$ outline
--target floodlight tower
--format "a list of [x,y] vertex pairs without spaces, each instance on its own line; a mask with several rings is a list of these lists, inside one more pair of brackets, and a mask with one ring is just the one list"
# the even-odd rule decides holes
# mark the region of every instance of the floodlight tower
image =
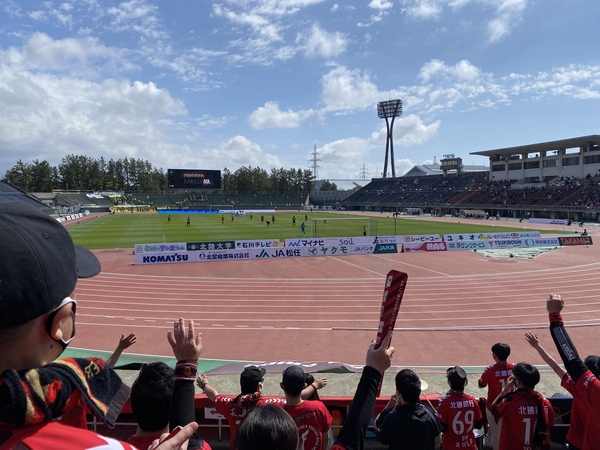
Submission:
[[[396,178],[395,169],[393,142],[393,125],[396,117],[399,117],[402,113],[402,102],[399,98],[394,100],[382,101],[377,103],[377,109],[378,117],[385,119],[387,131],[386,145],[385,160],[384,165],[383,178],[387,178],[388,155],[390,155],[391,168],[392,172],[392,177]],[[391,117],[391,123],[389,120]]]

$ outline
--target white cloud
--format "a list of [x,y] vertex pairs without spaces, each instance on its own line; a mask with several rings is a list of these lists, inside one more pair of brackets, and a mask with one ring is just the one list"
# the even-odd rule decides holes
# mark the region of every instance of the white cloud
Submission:
[[97,77],[104,71],[125,71],[135,69],[134,65],[129,62],[120,51],[103,45],[95,38],[67,38],[56,41],[46,34],[37,32],[31,35],[22,50],[11,48],[4,52],[0,52],[0,61],[27,70],[33,70],[59,72],[67,72],[71,74],[86,77]]
[[502,0],[498,3],[496,3],[496,17],[489,22],[488,26],[489,38],[490,42],[498,41],[510,33],[510,31],[522,21],[522,15],[527,5],[527,0]]
[[476,81],[480,77],[481,73],[480,69],[473,65],[468,60],[462,60],[453,66],[448,65],[444,62],[436,59],[428,62],[423,65],[418,75],[418,79],[420,79],[424,82],[428,82],[433,78],[437,76],[441,76],[454,78],[465,81],[472,82]]
[[322,119],[322,112],[313,110],[291,111],[293,110],[281,111],[278,102],[270,101],[272,102],[266,102],[264,106],[258,108],[250,114],[248,121],[251,126],[256,129],[284,128],[297,128],[305,121],[317,121]]
[[393,6],[392,2],[388,0],[371,0],[368,6],[373,9],[380,10],[386,10],[392,8]]
[[270,168],[284,166],[284,162],[277,156],[263,152],[262,148],[257,143],[253,142],[241,135],[237,135],[212,149],[204,150],[200,150],[200,159],[205,166],[208,160],[212,167],[226,167],[232,171],[236,170],[240,167],[250,165]]
[[493,43],[505,37],[517,26],[522,22],[522,15],[526,8],[529,0],[411,0],[400,0],[403,6],[403,10],[409,17],[420,20],[441,20],[446,13],[445,8],[449,7],[453,13],[458,13],[460,9],[470,5],[475,5],[481,9],[483,17],[487,18],[487,29],[489,41]]
[[442,13],[442,6],[438,0],[403,0],[401,4],[405,5],[404,10],[409,16],[418,19],[438,19]]
[[313,24],[309,32],[305,34],[301,34],[297,37],[297,41],[303,44],[305,55],[312,56],[319,56],[327,59],[337,57],[346,50],[348,43],[346,37],[340,32],[329,33],[317,24]]
[[374,82],[371,81],[370,74],[359,70],[351,70],[345,67],[337,67],[323,76],[322,81],[322,97],[327,111],[341,111],[367,108],[375,105],[379,101],[381,96]]

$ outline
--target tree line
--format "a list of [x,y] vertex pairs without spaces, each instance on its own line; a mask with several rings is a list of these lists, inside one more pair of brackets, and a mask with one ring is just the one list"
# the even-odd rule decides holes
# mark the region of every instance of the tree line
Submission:
[[[53,166],[47,161],[34,160],[31,164],[20,160],[6,172],[5,177],[9,183],[27,192],[50,192],[54,190],[81,191],[120,191],[142,193],[164,193],[168,190],[167,173],[161,168],[156,168],[147,160],[128,158],[106,160],[102,157],[96,159],[88,156],[71,154],[64,157],[57,166]],[[259,167],[246,166],[232,172],[226,168],[222,171],[222,193],[307,194],[314,188],[314,178],[311,170],[274,168],[269,172]],[[325,182],[323,186],[324,190],[337,190],[335,183]]]

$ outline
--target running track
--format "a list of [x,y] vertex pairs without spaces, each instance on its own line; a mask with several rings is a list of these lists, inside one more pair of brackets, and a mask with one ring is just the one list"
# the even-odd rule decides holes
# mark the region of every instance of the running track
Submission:
[[550,292],[560,292],[567,301],[564,318],[581,355],[599,353],[600,311],[600,240],[598,245],[562,248],[531,259],[492,260],[471,252],[450,252],[293,259],[289,260],[194,263],[134,267],[131,250],[96,250],[104,270],[99,276],[79,282],[75,293],[79,302],[76,347],[113,351],[121,333],[137,333],[138,343],[128,350],[134,353],[169,356],[171,352],[165,336],[177,317],[193,319],[202,332],[204,358],[252,361],[297,360],[306,361],[339,361],[352,364],[363,364],[365,350],[376,333],[385,274],[392,269],[408,272],[409,278],[393,341],[397,353],[393,360],[407,366],[487,365],[491,363],[490,346],[499,341],[508,342],[513,349],[511,361],[525,360],[539,365],[542,361],[523,339],[524,330],[534,330],[547,350],[554,349],[547,328],[545,299]]

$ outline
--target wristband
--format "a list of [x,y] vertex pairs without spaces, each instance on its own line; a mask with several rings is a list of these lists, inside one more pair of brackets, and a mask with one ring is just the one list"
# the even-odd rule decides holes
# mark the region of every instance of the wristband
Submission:
[[311,385],[315,390],[316,392],[318,389],[317,385],[313,382]]
[[203,392],[205,388],[208,383],[206,381],[204,384],[203,382],[200,386],[199,384],[199,387]]
[[198,364],[197,361],[178,361],[175,367],[174,380],[182,380],[195,381],[196,377]]
[[549,319],[551,324],[554,323],[563,323],[563,319],[560,313],[549,313]]

